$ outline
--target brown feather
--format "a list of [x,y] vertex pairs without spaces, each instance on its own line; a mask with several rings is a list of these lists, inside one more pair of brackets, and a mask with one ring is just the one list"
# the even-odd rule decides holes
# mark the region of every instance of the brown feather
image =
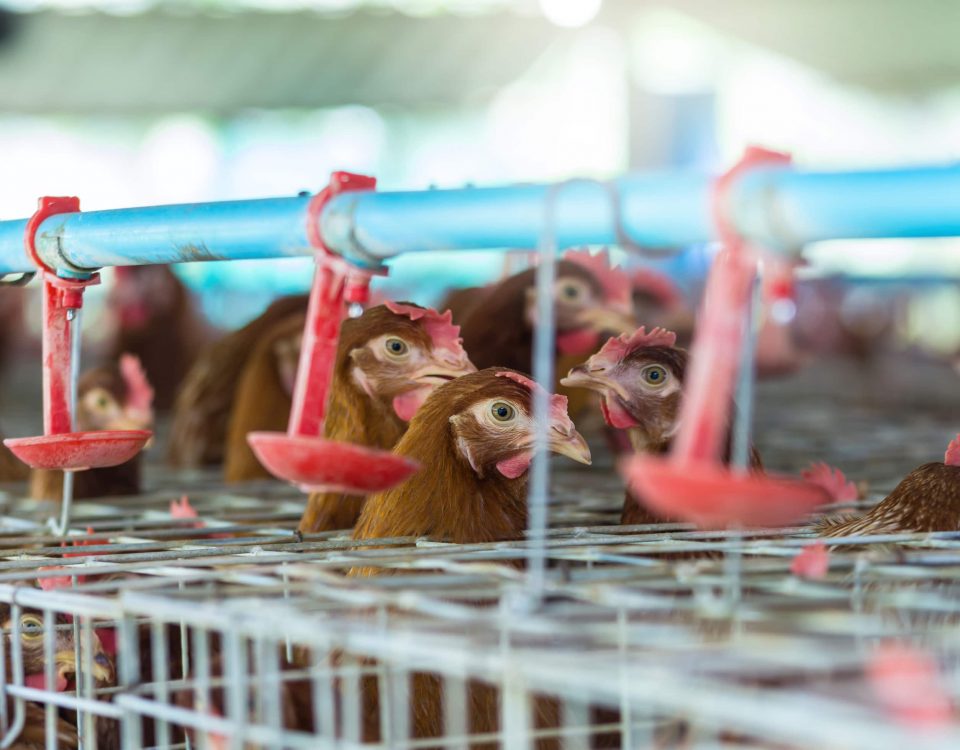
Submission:
[[[497,366],[510,368],[523,372],[530,372],[532,368],[532,353],[533,329],[526,318],[527,292],[534,286],[536,269],[530,268],[506,279],[476,298],[473,306],[467,305],[466,315],[459,319],[464,346],[476,366],[480,369]],[[558,261],[556,268],[557,276],[577,277],[587,283],[598,296],[602,296],[602,290],[593,275],[578,265],[569,261]]]
[[30,473],[29,468],[13,455],[13,454],[2,442],[3,436],[0,434],[0,482],[18,482],[26,480]]
[[438,306],[437,310],[450,310],[454,321],[464,321],[485,298],[486,294],[492,290],[494,286],[473,287],[450,290]]
[[223,461],[229,416],[244,366],[259,339],[275,322],[297,312],[306,313],[307,296],[301,295],[278,299],[261,315],[243,327],[227,335],[204,350],[185,377],[176,400],[169,448],[168,461],[174,466],[189,468],[219,464]]
[[478,476],[456,447],[450,418],[481,400],[502,396],[524,405],[529,413],[530,391],[516,382],[494,375],[508,368],[488,368],[441,385],[431,395],[413,418],[406,433],[393,451],[418,462],[425,468],[401,485],[368,498],[353,535],[356,540],[398,536],[426,536],[460,544],[516,539],[521,537],[527,525],[526,490],[526,474],[514,479],[508,479],[494,472],[484,477]]
[[236,392],[229,419],[225,450],[224,477],[226,482],[236,482],[273,477],[258,461],[247,441],[247,434],[252,431],[286,431],[292,402],[277,366],[275,347],[279,340],[290,338],[303,331],[305,315],[296,313],[277,322],[259,338],[244,367]]
[[[401,334],[412,342],[429,347],[430,338],[420,325],[403,316],[398,316],[381,306],[368,309],[362,318],[345,320],[342,324],[324,429],[324,438],[387,450],[392,449],[407,429],[407,424],[397,416],[389,404],[371,398],[351,378],[352,352],[374,337],[389,333]],[[351,528],[357,523],[365,498],[335,493],[312,493],[298,528],[303,534]]]
[[921,466],[909,473],[894,489],[890,494],[862,516],[842,521],[825,521],[817,528],[820,535],[830,537],[917,532],[960,531],[960,467],[937,462],[933,462]]
[[[505,368],[490,368],[446,383],[435,390],[416,414],[394,452],[417,460],[425,468],[397,488],[369,497],[354,531],[354,540],[401,536],[427,536],[460,544],[488,542],[521,538],[527,526],[526,475],[510,480],[494,472],[480,478],[456,448],[450,419],[476,402],[499,395],[522,405],[529,414],[531,391],[509,379],[494,376]],[[416,673],[412,676],[411,732],[415,738],[443,737],[442,709],[443,686],[439,675]],[[499,731],[498,689],[472,680],[468,684],[468,729],[474,733]],[[375,677],[362,679],[363,717],[364,742],[380,741],[379,690]],[[539,697],[534,700],[534,724],[539,729],[559,726],[559,707],[555,700]],[[352,569],[351,575],[366,576],[384,573],[372,567]],[[539,739],[534,745],[542,750],[559,746],[555,739]],[[496,748],[498,743],[472,743],[472,748]]]

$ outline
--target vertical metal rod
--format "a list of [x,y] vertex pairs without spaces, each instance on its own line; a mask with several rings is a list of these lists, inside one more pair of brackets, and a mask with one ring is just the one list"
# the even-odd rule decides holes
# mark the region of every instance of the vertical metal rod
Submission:
[[[82,684],[83,697],[93,700],[95,687],[94,672],[94,649],[93,645],[94,635],[91,618],[88,616],[81,619],[81,637],[82,641],[81,654],[82,661],[78,662],[78,666],[75,676],[78,684]],[[95,721],[96,717],[94,713],[90,711],[83,712],[77,711],[78,730],[82,727],[81,736],[85,737],[83,746],[89,750],[98,750],[98,742],[96,734]]]
[[[203,712],[209,712],[212,705],[211,692],[211,676],[209,638],[208,631],[204,628],[195,627],[193,631],[194,661],[196,671],[195,680],[194,707]],[[199,747],[205,750],[211,745],[208,733],[204,731],[198,733],[199,741]],[[220,694],[225,694],[225,689]]]
[[742,350],[735,393],[736,408],[734,412],[733,441],[731,456],[731,466],[736,470],[748,471],[750,464],[750,447],[752,434],[752,420],[755,378],[755,357],[759,332],[762,283],[762,264],[754,279],[746,315]]
[[[15,599],[17,593],[14,593],[14,599],[11,606],[11,631],[10,635],[11,643],[11,683],[16,686],[23,686],[25,678],[20,627],[22,609]],[[0,748],[8,748],[19,736],[24,727],[25,719],[25,700],[19,696],[14,698],[14,720],[0,743]]]
[[[12,676],[8,669],[10,669],[7,658],[7,649],[0,646],[0,736],[5,737],[6,733],[9,729],[8,700],[7,686],[8,682]],[[0,639],[6,636],[0,632]]]
[[[389,674],[392,670],[383,659],[378,659],[375,663],[377,689],[379,697],[380,733],[388,744],[393,744],[393,704],[395,696],[389,683]],[[386,635],[388,625],[388,618],[385,605],[381,604],[377,609],[377,623],[380,630]]]
[[235,628],[226,622],[223,630],[219,633],[223,650],[223,659],[220,678],[226,678],[225,690],[226,700],[225,713],[231,724],[229,743],[230,750],[241,750],[244,744],[247,720],[247,676],[246,643],[241,641],[241,637]]
[[[156,686],[154,699],[163,705],[168,705],[170,700],[168,667],[169,663],[165,623],[158,620],[151,623],[150,634],[152,665],[152,681]],[[167,747],[170,742],[170,725],[166,720],[158,717],[155,721],[157,736],[157,741],[160,747]]]
[[[43,613],[44,682],[46,690],[54,691],[56,684],[55,659],[56,621],[52,610],[46,609]],[[45,747],[49,750],[57,750],[57,730],[58,710],[56,705],[50,702],[45,702],[44,706],[45,712]]]
[[532,703],[529,696],[522,676],[516,669],[512,668],[506,662],[502,688],[503,692],[501,704],[502,728],[502,747],[506,750],[528,750],[532,747],[531,738],[531,717]]
[[[362,736],[362,720],[360,678],[359,674],[362,664],[359,659],[351,655],[344,654],[341,660],[341,669],[343,692],[342,714],[343,740],[349,744],[360,744]],[[363,679],[376,679],[375,674]]]
[[[289,577],[286,562],[281,564],[281,573],[283,588],[283,596],[285,600],[289,601],[290,597],[289,585]],[[292,642],[289,636],[285,634],[284,638],[285,644],[285,658],[288,663],[293,663],[293,647]]]
[[411,734],[410,720],[411,704],[411,676],[408,670],[397,664],[393,664],[388,671],[388,678],[391,697],[391,719],[389,740],[394,747],[408,747]]
[[[80,367],[81,343],[81,308],[66,310],[69,329],[71,352],[71,359],[69,377],[69,392],[68,411],[71,431],[76,431],[76,408]],[[59,524],[52,519],[50,521],[54,535],[59,536],[64,536],[69,526],[73,496],[74,478],[74,471],[63,471],[63,477],[61,506]]]
[[258,661],[260,665],[260,680],[258,686],[258,698],[263,697],[258,702],[262,713],[261,722],[265,724],[272,730],[269,747],[282,750],[284,728],[281,701],[286,698],[279,662],[280,652],[274,641],[260,637],[257,642],[258,650]]
[[[80,698],[82,694],[82,681],[79,679],[82,662],[83,654],[81,647],[81,635],[78,617],[72,617],[72,630],[74,642],[74,657],[77,670],[75,684],[75,697]],[[84,750],[87,738],[83,721],[83,711],[77,710],[77,719],[78,743],[80,750]],[[71,583],[74,588],[76,585],[76,576],[71,576]]]
[[467,750],[467,744],[466,737],[468,732],[467,717],[468,685],[464,675],[447,673],[443,678],[442,706],[443,716],[443,733],[447,740],[445,746],[448,750]]
[[334,666],[332,656],[332,652],[329,648],[324,651],[322,658],[317,659],[317,649],[311,649],[311,678],[313,690],[314,733],[319,737],[327,737],[330,744],[336,743],[336,708]]
[[[743,341],[735,390],[735,407],[733,411],[733,443],[731,453],[731,467],[733,471],[747,473],[750,467],[752,420],[755,377],[755,356],[759,329],[762,283],[762,267],[759,263],[754,277],[743,324],[744,328]],[[741,624],[739,612],[742,595],[742,536],[737,529],[730,529],[736,533],[731,538],[732,546],[728,548],[724,558],[725,572],[730,582],[729,601],[730,611],[734,621],[734,633],[739,634]]]
[[[180,644],[181,656],[181,679],[182,677],[185,681],[190,673],[189,644],[188,630],[185,620],[181,619],[179,625]],[[186,750],[191,750],[191,741],[189,733],[185,733],[185,744]],[[184,580],[178,581],[178,590],[182,593],[185,589]]]
[[545,585],[546,553],[545,546],[549,496],[549,457],[548,448],[549,418],[549,393],[552,389],[554,380],[555,317],[553,288],[555,284],[557,247],[555,230],[557,198],[561,190],[570,183],[561,183],[547,190],[544,203],[544,225],[538,248],[539,262],[536,271],[536,317],[534,324],[532,378],[543,387],[534,391],[533,398],[535,430],[534,451],[528,495],[527,605],[534,608],[541,602]]
[[619,656],[619,683],[621,735],[620,739],[622,748],[631,748],[635,747],[632,725],[631,708],[628,696],[627,652],[628,640],[628,619],[626,609],[620,604],[617,613],[617,641]]
[[[134,617],[125,613],[118,624],[119,634],[118,648],[120,684],[121,688],[132,688],[140,682],[140,671],[138,627]],[[142,719],[140,715],[130,710],[125,707],[121,727],[124,748],[138,748],[143,746],[142,739]]]

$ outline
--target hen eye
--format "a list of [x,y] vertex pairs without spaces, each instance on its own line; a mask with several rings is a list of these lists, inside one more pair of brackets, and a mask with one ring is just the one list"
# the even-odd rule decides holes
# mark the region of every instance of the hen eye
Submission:
[[97,398],[96,403],[97,408],[102,410],[108,408],[109,402],[106,396],[101,396]]
[[652,386],[661,386],[667,381],[667,372],[664,367],[657,365],[650,365],[641,370],[641,378],[648,384]]
[[503,402],[495,402],[491,408],[491,413],[495,420],[502,422],[506,422],[512,420],[516,414],[515,408],[510,404]]
[[21,620],[21,634],[24,639],[34,639],[42,636],[43,630],[43,625],[39,618],[32,616],[24,616]]
[[392,356],[402,356],[408,352],[408,346],[404,341],[398,338],[388,338],[385,343],[385,347],[388,354]]
[[578,300],[581,296],[582,291],[580,287],[574,284],[563,284],[560,289],[560,293],[563,298],[568,301],[573,301]]

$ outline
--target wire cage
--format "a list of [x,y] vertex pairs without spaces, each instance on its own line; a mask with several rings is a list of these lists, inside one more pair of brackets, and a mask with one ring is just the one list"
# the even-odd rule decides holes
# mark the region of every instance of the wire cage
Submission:
[[[795,573],[794,561],[815,539],[813,527],[705,531],[674,522],[629,527],[618,523],[625,487],[612,466],[600,462],[589,471],[551,467],[540,454],[532,464],[530,529],[521,540],[471,544],[407,537],[354,540],[341,531],[303,537],[292,530],[304,507],[302,494],[276,481],[224,487],[216,477],[153,470],[146,496],[88,501],[76,507],[65,539],[46,530],[55,507],[6,495],[0,518],[0,606],[5,607],[0,665],[0,747],[93,748],[593,748],[923,749],[960,747],[960,724],[953,713],[960,688],[956,533],[851,537],[831,551],[826,574],[811,581]],[[438,218],[455,225],[457,203],[472,220],[458,246],[491,245],[487,212],[473,210],[478,200],[492,210],[512,201],[531,214],[498,238],[525,247],[541,241],[534,376],[553,382],[552,251],[587,226],[618,239],[661,204],[620,198],[658,193],[657,183],[640,180],[617,188],[575,182],[550,191],[556,210],[576,204],[576,220],[545,230],[543,187],[386,197],[382,217],[418,199],[443,209],[397,243],[355,244],[351,221],[326,221],[354,256],[374,247],[387,254],[415,247],[457,246]],[[790,410],[782,392],[758,410],[758,443],[774,447],[768,466],[795,469],[797,458],[844,457],[853,476],[870,480],[874,500],[950,434],[942,407],[890,427],[880,409],[792,398]],[[371,193],[335,196],[326,208],[309,197],[221,206],[218,241],[230,244],[234,218],[264,211],[242,248],[245,257],[272,256],[300,247],[322,217],[354,216],[362,202],[377,209],[378,197]],[[111,225],[144,222],[137,210],[100,213],[102,245],[78,247],[73,270],[97,267],[112,243],[123,244],[110,263],[144,249],[136,262],[218,258],[219,244],[194,243],[199,212],[166,206],[163,242],[144,234],[142,248]],[[823,191],[816,222],[789,239],[873,235],[851,218],[850,204],[864,199],[842,176],[802,176],[841,190],[848,204],[831,208]],[[703,223],[677,241],[695,241],[707,235],[704,200],[711,182],[683,178],[667,192],[695,205]],[[914,195],[912,233],[955,232],[956,211],[932,212]],[[541,438],[547,431],[547,394],[535,391],[534,415]],[[796,179],[788,171],[760,171],[752,189]],[[69,210],[56,235],[39,232],[41,251],[81,220]],[[175,518],[170,504],[187,489],[195,516]],[[914,654],[889,670],[891,638]],[[685,226],[692,212],[673,207],[667,220]],[[951,185],[957,176],[951,171],[918,177]],[[909,174],[883,184],[900,206],[896,180],[916,180]],[[21,243],[23,226],[0,228]],[[19,255],[5,269],[22,271]],[[846,430],[825,429],[846,418]],[[330,305],[343,307],[344,291]]]
[[[829,575],[813,582],[791,575],[791,563],[813,534],[808,527],[736,532],[699,531],[681,524],[616,525],[623,487],[612,472],[555,469],[544,600],[532,601],[523,569],[530,541],[462,545],[406,537],[359,543],[335,532],[300,538],[291,530],[303,504],[295,492],[270,483],[234,489],[199,480],[189,498],[199,517],[172,521],[168,502],[183,479],[167,475],[150,495],[80,505],[74,523],[89,532],[72,534],[65,543],[42,532],[43,507],[24,514],[1,537],[0,600],[8,609],[2,668],[0,728],[14,744],[24,725],[44,728],[36,747],[479,748],[695,747],[850,748],[957,747],[960,725],[950,721],[921,729],[886,708],[871,677],[871,657],[890,637],[913,643],[934,657],[951,700],[960,688],[956,534],[853,538],[832,552]],[[40,639],[46,680],[31,678],[29,656]],[[114,663],[109,674],[96,661],[105,651]],[[69,683],[58,685],[62,664]]]

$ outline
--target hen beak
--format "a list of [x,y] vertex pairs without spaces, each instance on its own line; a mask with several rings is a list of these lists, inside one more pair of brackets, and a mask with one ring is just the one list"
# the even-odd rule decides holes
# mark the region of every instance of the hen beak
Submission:
[[568,457],[579,463],[588,465],[592,463],[590,449],[584,438],[575,429],[551,425],[548,445],[551,452]]
[[[114,680],[114,670],[111,662],[97,640],[95,647],[95,653],[91,663],[92,675],[96,681],[107,682]],[[71,648],[56,652],[54,659],[58,674],[62,677],[77,675],[77,665],[75,651]],[[81,662],[85,661],[81,650]]]
[[435,352],[430,363],[422,367],[411,375],[411,379],[424,384],[439,384],[477,371],[477,369],[465,354],[457,356],[447,352]]
[[577,316],[577,322],[595,331],[615,335],[631,332],[636,329],[637,323],[633,314],[619,309],[604,307],[592,307],[582,310]]
[[568,375],[560,380],[560,384],[567,387],[582,388],[604,394],[612,392],[624,400],[629,400],[629,394],[623,385],[607,374],[607,368],[597,367],[591,367],[589,362],[572,368]]

